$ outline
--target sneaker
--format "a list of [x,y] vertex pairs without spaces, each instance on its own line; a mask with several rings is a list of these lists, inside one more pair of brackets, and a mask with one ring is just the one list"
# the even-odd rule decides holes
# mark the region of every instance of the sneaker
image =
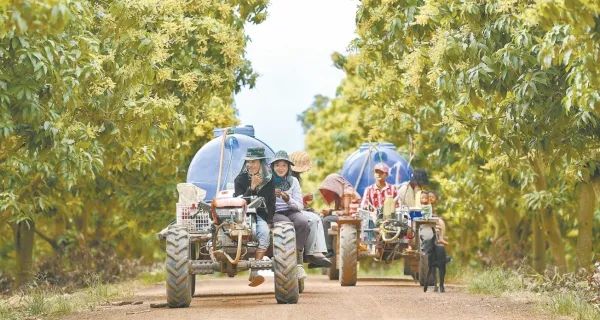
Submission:
[[263,276],[258,274],[258,270],[252,270],[250,273],[249,279],[250,283],[248,285],[252,287],[256,287],[262,284],[265,280]]
[[[300,279],[306,279],[307,277],[307,275],[304,269],[303,265],[299,264],[298,266],[297,264],[297,278]],[[264,282],[264,279],[263,280]]]

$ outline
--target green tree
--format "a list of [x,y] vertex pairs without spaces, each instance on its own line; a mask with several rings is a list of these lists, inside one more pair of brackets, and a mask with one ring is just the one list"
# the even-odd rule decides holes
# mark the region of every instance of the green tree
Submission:
[[0,175],[3,187],[0,194],[0,219],[14,228],[18,270],[24,270],[18,275],[17,284],[25,282],[30,278],[35,232],[46,244],[36,251],[45,254],[47,245],[58,254],[67,251],[84,252],[95,246],[105,245],[123,257],[154,257],[158,245],[152,243],[153,234],[173,216],[174,185],[185,178],[185,171],[193,153],[211,137],[213,127],[234,125],[237,121],[235,109],[231,106],[233,93],[244,85],[253,86],[256,77],[244,55],[246,39],[243,28],[245,22],[260,23],[265,17],[267,1],[213,1],[197,2],[130,0],[107,2],[58,0],[53,2],[30,1],[3,3],[0,8]]
[[[365,131],[349,141],[337,154],[344,154],[364,140],[379,139],[395,142],[404,152],[412,148],[407,141],[413,141],[417,151],[414,165],[428,167],[446,195],[445,209],[458,240],[457,247],[468,248],[472,259],[489,238],[498,239],[503,235],[520,243],[508,245],[515,257],[525,248],[532,248],[535,268],[542,271],[545,261],[545,245],[549,244],[554,263],[564,271],[575,247],[575,242],[565,240],[566,234],[578,225],[582,251],[577,253],[589,267],[591,252],[590,225],[584,222],[597,207],[587,190],[580,209],[588,216],[574,216],[575,183],[589,184],[595,171],[591,171],[598,149],[598,103],[597,64],[592,63],[598,58],[598,5],[579,1],[554,5],[549,2],[485,1],[434,1],[399,0],[395,1],[363,1],[357,12],[357,39],[353,41],[354,51],[342,59],[347,76],[329,107],[316,114],[307,138],[308,150],[315,155],[323,154],[321,147],[310,142],[321,140],[331,127],[352,128],[358,124],[334,112],[350,108],[358,101],[365,118],[360,124]],[[467,237],[457,237],[474,228],[482,231]],[[524,231],[520,225],[528,225],[531,231]],[[322,117],[332,111],[336,116]],[[586,22],[575,26],[579,19]]]

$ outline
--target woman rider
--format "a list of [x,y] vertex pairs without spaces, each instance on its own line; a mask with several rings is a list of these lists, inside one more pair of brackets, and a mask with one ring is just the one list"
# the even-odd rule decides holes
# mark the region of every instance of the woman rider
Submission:
[[278,151],[271,163],[271,167],[274,172],[273,180],[275,191],[275,214],[273,218],[273,222],[290,221],[294,224],[296,235],[296,244],[298,271],[298,279],[302,279],[306,278],[306,273],[303,266],[303,254],[309,232],[309,225],[308,218],[300,211],[304,208],[302,199],[302,195],[300,185],[297,179],[291,175],[290,166],[294,164],[289,160],[287,152],[283,151]]
[[345,204],[351,207],[353,206],[357,207],[357,202],[360,203],[360,195],[355,190],[353,186],[342,175],[335,173],[327,176],[321,184],[319,190],[323,198],[328,205],[334,204],[334,210],[323,210],[323,224],[328,253],[328,256],[334,256],[332,241],[332,237],[328,235],[328,231],[330,228],[332,222],[337,222],[339,217],[331,212],[345,209],[352,210],[344,207],[343,198],[345,194],[350,195],[351,204]]
[[[324,234],[324,229],[320,215],[312,211],[306,210],[307,205],[314,199],[311,193],[303,195],[303,204],[306,209],[301,212],[309,219],[309,235],[304,249],[305,257],[308,259],[308,268],[327,267],[331,266],[331,262],[323,254],[327,253],[326,240]],[[301,178],[301,174],[311,169],[312,165],[311,164],[310,157],[305,151],[297,151],[290,154],[290,159],[293,164],[291,167],[291,173],[293,177],[297,178],[300,183],[302,182]]]
[[[270,230],[269,226],[273,224],[273,218],[275,211],[275,194],[271,171],[267,165],[264,148],[248,148],[244,165],[241,171],[234,181],[235,190],[234,196],[242,195],[246,197],[251,196],[259,196],[265,199],[265,208],[257,207],[256,222],[256,237],[258,241],[258,246],[255,252],[255,260],[261,260],[264,256],[270,243]],[[252,270],[249,279],[249,286],[256,287],[264,282],[264,277],[258,274],[257,270]]]

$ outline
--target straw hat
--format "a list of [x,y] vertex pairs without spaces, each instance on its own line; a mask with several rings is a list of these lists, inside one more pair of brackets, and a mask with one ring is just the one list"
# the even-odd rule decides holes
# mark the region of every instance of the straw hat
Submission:
[[298,151],[291,153],[290,156],[291,161],[295,164],[291,166],[292,171],[299,172],[301,173],[310,170],[312,166],[310,157],[306,152],[302,151]]

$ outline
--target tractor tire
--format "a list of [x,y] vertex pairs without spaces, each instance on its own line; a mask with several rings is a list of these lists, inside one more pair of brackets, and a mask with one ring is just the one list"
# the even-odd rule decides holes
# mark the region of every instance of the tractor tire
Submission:
[[342,224],[340,227],[340,251],[339,253],[340,257],[339,276],[340,284],[343,286],[356,286],[357,278],[358,239],[357,226],[350,224]]
[[[193,243],[190,247],[190,260],[198,260],[199,258],[198,249],[198,245],[197,243]],[[191,280],[191,296],[193,297],[195,293],[196,275],[197,274],[190,274]]]
[[428,255],[423,253],[420,253],[419,266],[419,271],[417,276],[420,284],[421,286],[425,286],[427,280],[429,281],[428,286],[433,286],[435,281],[435,274],[428,278],[430,279],[426,279],[427,277],[429,268],[428,263]]
[[298,285],[299,293],[303,293],[304,291],[304,279],[298,279]]
[[167,297],[167,303],[170,308],[176,308],[187,307],[190,305],[192,296],[192,278],[189,273],[189,266],[190,248],[189,235],[185,226],[173,225],[168,227],[166,238],[166,249],[167,253],[166,262],[167,279],[166,283]]
[[274,275],[275,297],[278,304],[297,304],[299,297],[299,282],[297,276],[297,260],[296,249],[295,230],[292,222],[276,222],[273,228],[273,269]]
[[[337,254],[336,254],[332,257],[331,262],[331,266],[327,269],[327,273],[329,280],[339,280],[339,270],[337,266]],[[337,248],[333,251],[337,253]]]

